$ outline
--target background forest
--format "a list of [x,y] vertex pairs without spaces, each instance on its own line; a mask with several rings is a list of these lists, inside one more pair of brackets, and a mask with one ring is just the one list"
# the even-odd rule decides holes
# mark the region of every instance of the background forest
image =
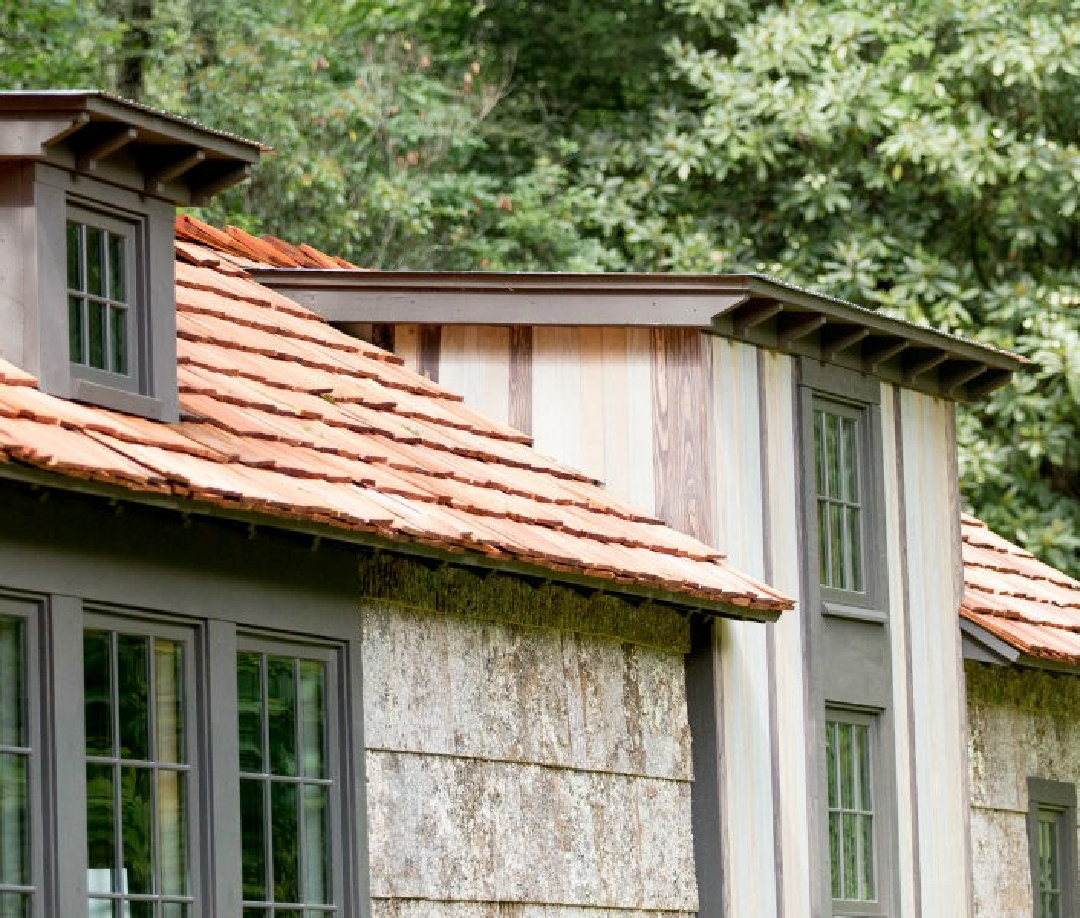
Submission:
[[384,0],[0,0],[0,87],[101,87],[273,145],[251,182],[228,193],[202,216],[311,243],[363,264],[387,268],[764,272],[1024,354],[1034,365],[987,404],[960,413],[961,471],[965,502],[988,523],[1054,564],[1080,575],[1080,104],[1080,0],[914,0],[906,3],[812,0],[770,4],[745,0]]

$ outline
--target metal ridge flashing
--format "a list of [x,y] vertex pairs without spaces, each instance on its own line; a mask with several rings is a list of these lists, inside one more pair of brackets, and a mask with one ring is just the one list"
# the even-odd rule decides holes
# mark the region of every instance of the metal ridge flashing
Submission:
[[832,363],[908,387],[958,401],[977,401],[1004,384],[1028,361],[1017,355],[759,274],[538,273],[402,271],[250,267],[252,277],[333,322],[346,323],[689,327],[738,339],[766,348]]

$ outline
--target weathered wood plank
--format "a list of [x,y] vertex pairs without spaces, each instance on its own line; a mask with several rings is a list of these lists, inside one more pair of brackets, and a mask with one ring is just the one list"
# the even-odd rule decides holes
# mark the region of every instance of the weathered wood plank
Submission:
[[443,327],[438,325],[423,324],[419,329],[418,354],[418,372],[436,382],[440,382],[441,368],[441,343]]
[[881,416],[886,554],[888,569],[888,599],[893,680],[892,689],[892,709],[895,744],[897,839],[899,874],[898,881],[902,914],[916,916],[921,914],[918,899],[919,869],[917,834],[918,814],[913,808],[913,796],[912,721],[909,646],[910,612],[904,587],[906,557],[903,544],[904,488],[901,446],[897,439],[897,387],[883,383],[880,406]]
[[908,594],[913,605],[910,622],[912,704],[915,723],[921,725],[911,738],[916,776],[921,908],[924,915],[968,915],[967,884],[957,879],[970,875],[965,843],[968,830],[968,808],[960,802],[966,800],[966,764],[962,742],[964,693],[960,667],[960,637],[956,622],[961,585],[958,494],[949,468],[955,468],[955,444],[951,436],[952,403],[903,389],[900,400],[906,547]]
[[533,382],[532,375],[533,331],[531,326],[511,326],[509,330],[509,424],[525,433],[532,433]]
[[695,911],[697,903],[690,833],[690,783],[427,755],[369,752],[367,759],[372,895],[379,898],[543,903],[629,909]]
[[420,325],[403,323],[395,326],[395,353],[403,359],[405,367],[414,372],[420,372]]
[[582,413],[583,393],[579,330],[575,328],[538,326],[533,328],[533,400],[532,413],[534,442],[537,449],[575,468],[581,468],[583,460],[582,427]]
[[[627,419],[625,444],[615,454],[619,459],[609,465],[608,476],[604,479],[617,494],[649,512],[657,512],[654,460],[655,442],[652,403],[652,358],[651,335],[647,329],[625,329],[626,341],[626,403]],[[610,354],[617,355],[617,351],[611,349]]]
[[438,354],[439,383],[464,396],[470,405],[500,423],[509,423],[510,371],[510,333],[507,327],[469,326],[447,326],[442,328]]
[[[773,670],[775,701],[775,751],[779,788],[779,831],[782,868],[782,914],[789,917],[804,916],[811,897],[810,872],[818,868],[810,863],[806,822],[810,797],[807,786],[807,709],[806,648],[803,640],[806,610],[803,602],[769,628],[772,633],[774,661]],[[798,597],[802,590],[800,567],[801,494],[797,466],[799,452],[795,442],[794,378],[791,357],[763,350],[758,355],[764,412],[765,446],[767,556],[769,583],[790,595]]]
[[708,542],[712,542],[710,465],[706,438],[700,433],[708,427],[709,392],[704,364],[708,337],[693,329],[658,328],[650,330],[653,353],[653,412],[657,511],[668,524]]
[[[718,644],[721,690],[719,718],[722,726],[722,792],[724,820],[724,876],[731,878],[723,892],[728,915],[764,916],[777,914],[776,887],[775,815],[772,776],[772,743],[769,712],[769,674],[766,629],[737,622],[718,622]],[[698,335],[706,349],[707,364],[700,376],[708,381],[708,401],[702,396],[700,404],[708,406],[707,437],[700,430],[685,432],[711,445],[716,503],[712,508],[715,543],[740,571],[760,577],[764,574],[762,463],[759,392],[756,348],[717,337]]]
[[365,732],[369,748],[426,752],[688,780],[691,775],[682,655],[572,633],[492,624],[392,607],[372,607],[364,611]]

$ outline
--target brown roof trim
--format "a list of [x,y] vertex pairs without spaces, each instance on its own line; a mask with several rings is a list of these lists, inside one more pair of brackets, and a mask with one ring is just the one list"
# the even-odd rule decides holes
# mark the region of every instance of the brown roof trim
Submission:
[[816,358],[950,399],[974,402],[1008,382],[1011,374],[1027,362],[1021,357],[761,275],[512,273],[322,270],[252,267],[251,272],[259,282],[290,297],[335,323],[381,323],[694,327],[788,353]]
[[78,173],[96,172],[108,160],[121,160],[135,165],[142,173],[143,187],[137,190],[183,205],[198,204],[222,189],[245,179],[267,146],[225,132],[209,129],[195,122],[96,90],[66,91],[0,91],[0,159],[27,159],[44,161]]

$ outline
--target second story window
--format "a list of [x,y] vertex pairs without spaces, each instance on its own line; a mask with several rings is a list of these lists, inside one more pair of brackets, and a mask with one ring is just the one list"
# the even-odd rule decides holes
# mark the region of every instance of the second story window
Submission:
[[137,267],[138,251],[136,225],[110,217],[69,207],[66,229],[67,297],[69,355],[74,374],[92,381],[138,390],[139,384]]
[[842,405],[817,402],[813,410],[813,428],[816,482],[819,568],[819,581],[822,586],[858,593],[864,592],[864,555],[860,464],[861,460],[860,411]]

